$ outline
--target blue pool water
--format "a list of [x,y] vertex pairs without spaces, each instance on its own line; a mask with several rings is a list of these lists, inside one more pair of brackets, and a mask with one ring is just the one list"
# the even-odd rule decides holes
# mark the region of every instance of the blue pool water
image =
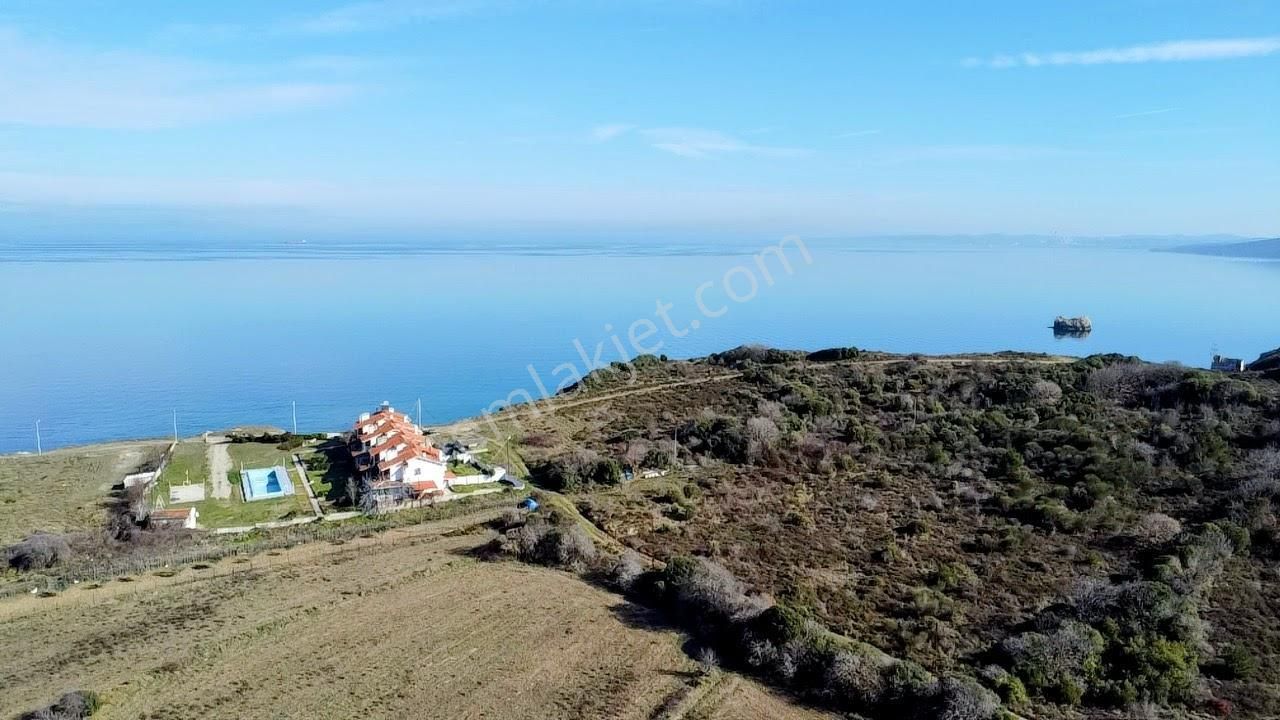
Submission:
[[242,471],[242,489],[245,500],[250,501],[288,496],[294,494],[294,489],[286,468],[278,466],[273,468],[263,468],[247,469]]

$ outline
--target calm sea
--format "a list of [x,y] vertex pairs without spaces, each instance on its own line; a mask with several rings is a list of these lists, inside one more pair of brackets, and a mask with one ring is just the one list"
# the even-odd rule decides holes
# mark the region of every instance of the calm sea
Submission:
[[[410,411],[421,398],[424,422],[439,422],[479,413],[493,403],[552,390],[600,362],[612,362],[643,348],[676,357],[699,356],[748,342],[808,349],[847,345],[898,352],[1038,351],[1082,355],[1111,351],[1205,366],[1213,349],[1250,359],[1280,343],[1280,264],[1118,249],[1001,245],[807,242],[808,261],[794,244],[774,253],[759,254],[772,240],[733,244],[451,243],[426,247],[416,243],[329,243],[245,245],[139,243],[6,245],[0,248],[0,452],[35,450],[35,421],[40,420],[44,448],[171,433],[174,413],[182,436],[244,423],[290,427],[295,401],[299,431],[344,429],[357,413],[385,400]],[[1086,340],[1056,339],[1047,327],[1056,314],[1089,314],[1097,328]]]

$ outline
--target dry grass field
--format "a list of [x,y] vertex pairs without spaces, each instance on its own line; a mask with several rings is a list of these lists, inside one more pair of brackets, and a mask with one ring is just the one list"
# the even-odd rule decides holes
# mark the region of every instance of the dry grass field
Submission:
[[468,553],[486,538],[460,530],[484,517],[475,515],[394,531],[341,544],[315,543],[241,562],[111,582],[99,588],[78,587],[53,598],[26,597],[0,603],[0,686],[0,718],[48,703],[67,689],[87,689],[101,693],[106,704],[95,718],[637,718],[701,718],[717,720],[824,717],[794,705],[751,682],[722,672],[704,678],[681,648],[682,636],[659,626],[658,618],[568,574],[510,563],[480,563]]
[[42,456],[28,455],[0,455],[0,545],[15,541],[35,530],[58,532],[96,527],[102,523],[104,512],[103,506],[113,485],[120,482],[124,476],[149,462],[156,462],[167,446],[162,440],[114,443],[49,451]]

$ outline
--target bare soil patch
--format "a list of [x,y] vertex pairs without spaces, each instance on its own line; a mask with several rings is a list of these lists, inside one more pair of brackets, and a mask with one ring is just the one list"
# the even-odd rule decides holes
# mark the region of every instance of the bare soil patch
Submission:
[[[86,688],[101,693],[106,704],[95,718],[344,718],[357,717],[500,718],[649,718],[700,681],[695,664],[681,649],[683,638],[619,598],[563,573],[507,563],[480,563],[468,555],[485,537],[455,532],[469,521],[461,518],[335,545],[317,543],[239,563],[227,561],[203,569],[185,568],[172,576],[140,578],[131,583],[110,582],[97,589],[77,588],[52,599],[15,599],[0,628],[0,644],[11,650],[0,657],[0,717],[45,704],[68,688]],[[815,717],[744,680],[710,697],[706,718]]]

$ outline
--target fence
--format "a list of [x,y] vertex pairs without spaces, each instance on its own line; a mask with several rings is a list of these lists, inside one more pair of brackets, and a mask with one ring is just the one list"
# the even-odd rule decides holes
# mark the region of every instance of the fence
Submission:
[[215,562],[226,558],[250,556],[269,551],[283,549],[310,542],[342,541],[426,522],[449,519],[470,513],[508,505],[509,499],[488,497],[474,501],[462,500],[437,506],[420,508],[416,511],[373,516],[362,516],[343,522],[306,524],[253,534],[236,536],[223,536],[218,542],[136,556],[72,563],[45,573],[32,573],[22,576],[19,581],[0,587],[0,599],[33,593],[59,592],[79,583],[102,582],[116,578],[166,570],[198,563]]

